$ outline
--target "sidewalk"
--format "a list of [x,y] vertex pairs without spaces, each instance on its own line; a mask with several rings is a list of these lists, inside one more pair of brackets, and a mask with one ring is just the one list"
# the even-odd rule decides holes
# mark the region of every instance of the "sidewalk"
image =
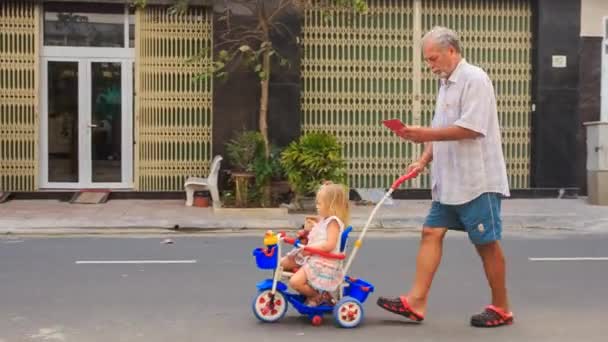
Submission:
[[[114,200],[98,205],[74,204],[52,200],[14,200],[0,205],[0,234],[18,234],[127,233],[166,232],[173,228],[207,231],[233,229],[293,229],[299,227],[303,221],[305,214],[289,214],[280,210],[264,210],[256,212],[235,211],[227,212],[215,212],[210,208],[185,207],[182,200]],[[503,201],[503,221],[505,230],[522,231],[528,229],[554,230],[587,233],[608,233],[608,207],[592,206],[587,204],[584,198],[577,199],[512,199]],[[371,229],[386,231],[418,231],[431,203],[427,200],[395,200],[393,205],[381,207],[371,225]],[[357,230],[362,229],[374,207],[353,205],[351,213],[353,226]]]

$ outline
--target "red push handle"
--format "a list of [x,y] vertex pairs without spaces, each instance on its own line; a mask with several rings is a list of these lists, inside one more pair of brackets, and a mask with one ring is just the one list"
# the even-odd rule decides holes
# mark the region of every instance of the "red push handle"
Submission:
[[402,176],[395,181],[391,186],[392,191],[393,190],[396,190],[401,184],[407,180],[414,178],[418,175],[418,171],[417,173],[416,170],[414,170]]
[[284,241],[289,244],[295,244],[296,240],[295,238],[291,237],[289,237],[285,236],[284,238],[283,236],[283,241]]
[[279,236],[283,238],[283,241],[289,244],[295,245],[293,244],[295,244],[297,240],[295,238],[287,236],[287,234],[283,231],[282,230],[279,234]]
[[338,254],[331,253],[327,252],[311,247],[304,247],[304,251],[321,256],[326,258],[333,259],[341,260],[345,259],[345,254],[342,253]]

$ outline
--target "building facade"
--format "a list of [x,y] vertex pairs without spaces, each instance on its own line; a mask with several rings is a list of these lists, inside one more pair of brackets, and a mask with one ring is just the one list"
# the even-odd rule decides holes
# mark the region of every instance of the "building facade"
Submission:
[[[603,18],[608,12],[602,0],[370,0],[370,13],[356,17],[340,12],[330,21],[324,20],[321,10],[312,8],[302,18],[292,14],[281,19],[300,39],[301,45],[275,36],[274,42],[293,62],[291,68],[276,69],[270,83],[269,130],[272,141],[282,147],[303,132],[322,131],[335,134],[343,146],[352,188],[380,188],[388,186],[420,152],[420,145],[402,143],[379,125],[382,119],[398,118],[409,124],[429,125],[438,84],[422,62],[419,42],[423,33],[437,24],[452,27],[462,35],[465,59],[487,70],[496,89],[510,184],[513,189],[558,189],[585,190],[585,147],[583,122],[599,117]],[[146,9],[134,9],[125,1],[65,1],[9,0],[0,4],[0,191],[25,192],[103,188],[145,192],[180,191],[186,176],[206,176],[213,154],[224,154],[224,144],[239,129],[256,129],[260,82],[253,73],[238,70],[225,84],[210,80],[193,81],[194,77],[211,62],[221,40],[213,29],[219,25],[212,1],[191,1],[193,5],[185,14],[169,15],[163,1],[149,1]],[[424,190],[429,188],[428,177],[419,177],[406,187]],[[202,57],[194,62],[188,60],[202,53]]]

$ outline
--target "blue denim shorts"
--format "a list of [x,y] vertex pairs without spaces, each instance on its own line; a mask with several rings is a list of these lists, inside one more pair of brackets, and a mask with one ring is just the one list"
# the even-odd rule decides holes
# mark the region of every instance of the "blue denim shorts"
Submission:
[[425,221],[424,226],[430,228],[446,228],[454,230],[466,231],[472,243],[478,245],[485,244],[500,240],[502,235],[501,204],[501,195],[496,193],[484,193],[471,201],[460,205],[445,205],[433,200],[430,211]]

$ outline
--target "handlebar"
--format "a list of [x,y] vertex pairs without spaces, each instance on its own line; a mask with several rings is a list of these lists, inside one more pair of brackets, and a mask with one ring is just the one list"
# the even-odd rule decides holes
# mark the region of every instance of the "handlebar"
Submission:
[[[338,254],[326,252],[316,248],[304,246],[304,251],[321,256],[326,258],[333,259],[341,260],[345,259],[345,254],[341,253]],[[280,232],[279,235],[282,241],[286,243],[291,244],[297,247],[300,247],[300,240],[292,237],[287,236],[285,232]]]
[[404,182],[410,179],[415,178],[418,174],[419,173],[414,170],[400,177],[391,185],[391,189],[394,190],[395,190]]
[[294,245],[296,247],[300,247],[300,240],[293,237],[288,237],[284,231],[281,232],[279,232],[279,236],[281,240],[288,244]]
[[326,258],[333,259],[341,260],[345,259],[345,254],[341,253],[337,254],[327,252],[311,247],[304,247],[304,251],[321,256]]

